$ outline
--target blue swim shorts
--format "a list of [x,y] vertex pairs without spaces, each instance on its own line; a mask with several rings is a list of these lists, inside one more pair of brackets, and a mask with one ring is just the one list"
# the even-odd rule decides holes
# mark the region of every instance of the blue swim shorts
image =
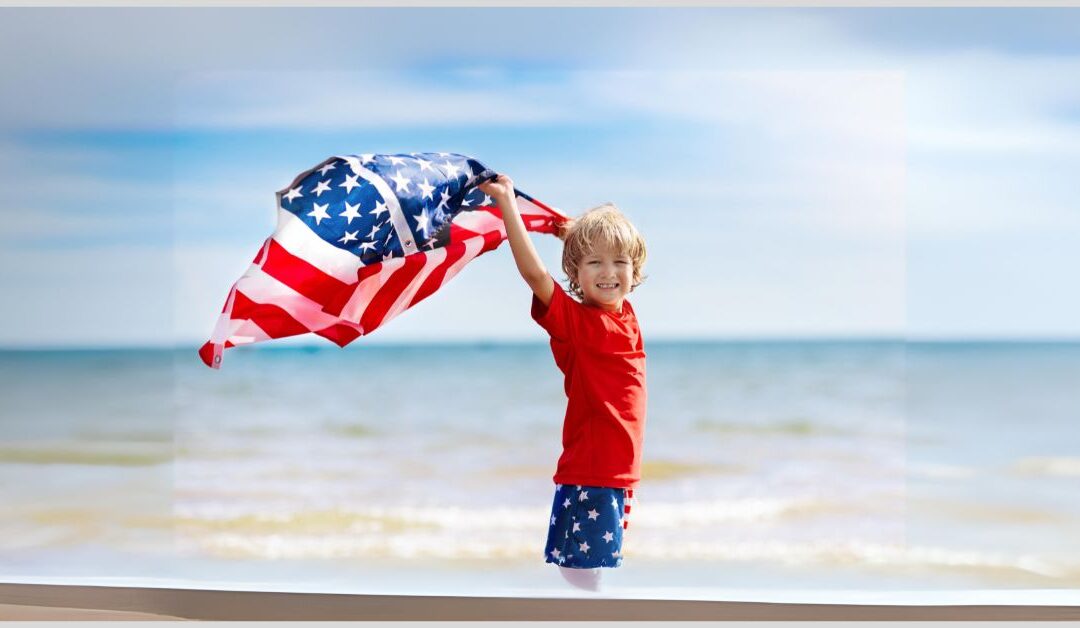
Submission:
[[622,563],[622,547],[624,530],[627,526],[630,505],[633,500],[633,489],[557,484],[549,524],[549,530],[545,551],[545,561],[569,568],[619,567]]

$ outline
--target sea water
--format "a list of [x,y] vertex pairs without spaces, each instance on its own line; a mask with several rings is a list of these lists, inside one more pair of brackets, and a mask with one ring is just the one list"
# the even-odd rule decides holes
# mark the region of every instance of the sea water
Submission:
[[[540,590],[556,577],[542,559],[565,403],[561,377],[545,344],[444,344],[380,345],[355,343],[349,347],[231,348],[218,372],[201,365],[193,349],[0,352],[0,476],[4,513],[0,521],[0,578],[112,582],[175,582],[327,591],[500,594]],[[883,342],[651,342],[647,348],[648,413],[641,480],[624,543],[624,566],[607,573],[609,584],[664,595],[729,588],[889,590],[1077,588],[1080,578],[1080,343],[917,343]]]

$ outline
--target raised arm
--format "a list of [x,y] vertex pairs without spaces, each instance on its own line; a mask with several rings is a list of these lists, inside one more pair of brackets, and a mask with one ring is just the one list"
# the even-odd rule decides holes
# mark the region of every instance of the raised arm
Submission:
[[501,174],[495,179],[477,186],[496,201],[502,213],[507,235],[518,270],[533,292],[545,306],[549,305],[555,287],[553,280],[536,251],[526,230],[517,206],[513,182],[508,176]]

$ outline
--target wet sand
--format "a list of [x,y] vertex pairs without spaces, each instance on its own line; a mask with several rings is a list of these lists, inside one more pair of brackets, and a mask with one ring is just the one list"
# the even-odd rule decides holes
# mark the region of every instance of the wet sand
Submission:
[[167,620],[186,619],[217,620],[701,620],[1080,620],[1080,606],[1000,604],[944,605],[823,604],[697,600],[661,600],[597,597],[490,597],[339,594],[130,587],[24,584],[0,584],[0,620],[75,620]]

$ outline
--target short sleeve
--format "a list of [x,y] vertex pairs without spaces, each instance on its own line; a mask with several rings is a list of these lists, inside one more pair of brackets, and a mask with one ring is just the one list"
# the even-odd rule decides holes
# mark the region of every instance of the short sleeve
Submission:
[[570,298],[559,284],[549,276],[554,286],[550,303],[546,307],[534,293],[532,297],[531,315],[533,319],[548,332],[551,337],[558,340],[569,340],[572,332],[572,321],[574,301]]

